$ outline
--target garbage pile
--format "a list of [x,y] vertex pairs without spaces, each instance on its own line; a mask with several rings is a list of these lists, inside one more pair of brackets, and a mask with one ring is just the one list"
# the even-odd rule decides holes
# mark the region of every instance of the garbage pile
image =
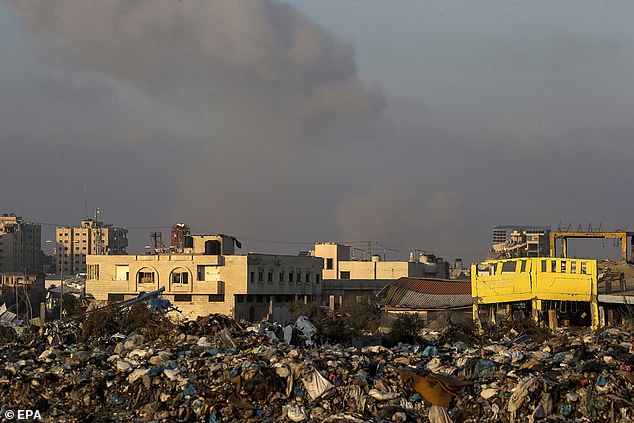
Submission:
[[428,421],[429,401],[404,381],[401,375],[423,373],[459,376],[469,381],[455,391],[458,395],[450,398],[448,413],[454,422],[500,421],[505,422],[569,421],[632,422],[634,406],[634,334],[624,329],[608,329],[597,332],[556,332],[544,340],[537,341],[530,335],[513,333],[496,341],[476,344],[441,333],[430,333],[427,341],[418,345],[399,344],[389,348],[378,345],[357,348],[351,345],[318,343],[309,320],[304,318],[288,329],[264,323],[256,325],[244,324],[216,314],[176,326],[148,313],[142,318],[119,316],[128,326],[109,323],[107,316],[101,316],[104,325],[86,331],[86,322],[51,323],[39,334],[5,343],[0,353],[0,411],[20,409],[38,410],[46,421],[103,421],[270,422],[385,422]]

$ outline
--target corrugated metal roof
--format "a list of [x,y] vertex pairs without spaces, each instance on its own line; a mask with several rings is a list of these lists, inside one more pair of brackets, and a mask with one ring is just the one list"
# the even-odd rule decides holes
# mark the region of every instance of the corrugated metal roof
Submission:
[[423,309],[442,309],[466,307],[471,306],[473,302],[471,294],[471,285],[470,281],[461,281],[441,279],[417,278],[401,278],[386,287],[378,294],[380,304],[384,306]]

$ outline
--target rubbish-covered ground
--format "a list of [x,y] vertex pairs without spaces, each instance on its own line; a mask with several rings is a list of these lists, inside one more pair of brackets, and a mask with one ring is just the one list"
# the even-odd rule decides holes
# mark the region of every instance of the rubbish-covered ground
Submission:
[[424,341],[416,345],[400,344],[390,347],[375,345],[357,348],[349,345],[322,343],[313,325],[305,318],[294,326],[240,324],[223,316],[211,316],[176,326],[140,303],[125,311],[101,311],[91,314],[85,322],[52,323],[39,333],[18,338],[4,330],[0,334],[3,345],[0,362],[0,416],[8,410],[26,409],[38,410],[44,421],[142,421],[243,422],[284,421],[331,422],[428,421],[429,403],[398,376],[404,370],[463,376],[475,383],[462,389],[449,405],[449,414],[454,422],[515,421],[519,422],[562,421],[632,422],[634,406],[634,337],[632,329],[614,328],[596,332],[563,330],[547,335],[543,331],[514,329],[479,336],[456,326],[442,333],[427,333]]

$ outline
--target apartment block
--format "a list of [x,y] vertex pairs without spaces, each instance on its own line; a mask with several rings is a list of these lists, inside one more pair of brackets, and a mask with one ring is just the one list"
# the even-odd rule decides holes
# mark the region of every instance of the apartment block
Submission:
[[266,318],[283,322],[290,317],[288,306],[295,300],[309,302],[321,300],[321,281],[322,260],[318,257],[265,254],[235,254],[235,238],[223,235],[193,235],[184,240],[182,252],[119,256],[109,255],[88,255],[87,260],[87,275],[86,292],[93,295],[97,300],[121,301],[137,297],[142,292],[149,292],[164,288],[163,297],[168,299],[181,311],[184,318],[193,318],[214,313],[220,313],[234,318],[255,321]]
[[82,220],[80,227],[56,227],[56,246],[54,252],[57,275],[63,270],[63,275],[72,275],[86,272],[86,256],[91,255],[126,255],[128,246],[127,229],[123,227],[116,227],[91,219]]
[[0,218],[0,273],[41,272],[42,268],[41,233],[41,226],[37,224],[25,222],[22,218],[13,214],[3,214]]

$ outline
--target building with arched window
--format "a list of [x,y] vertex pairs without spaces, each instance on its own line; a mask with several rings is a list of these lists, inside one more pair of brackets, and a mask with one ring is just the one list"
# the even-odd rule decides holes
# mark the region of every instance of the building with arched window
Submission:
[[290,316],[288,305],[295,300],[321,302],[321,272],[324,261],[319,257],[266,254],[236,254],[235,249],[237,245],[235,238],[223,235],[193,235],[184,240],[182,252],[176,252],[121,256],[91,255],[87,257],[87,274],[86,291],[98,300],[122,301],[134,298],[141,292],[150,292],[164,287],[163,297],[169,300],[189,319],[218,312],[235,318],[255,321],[264,318],[285,322]]

